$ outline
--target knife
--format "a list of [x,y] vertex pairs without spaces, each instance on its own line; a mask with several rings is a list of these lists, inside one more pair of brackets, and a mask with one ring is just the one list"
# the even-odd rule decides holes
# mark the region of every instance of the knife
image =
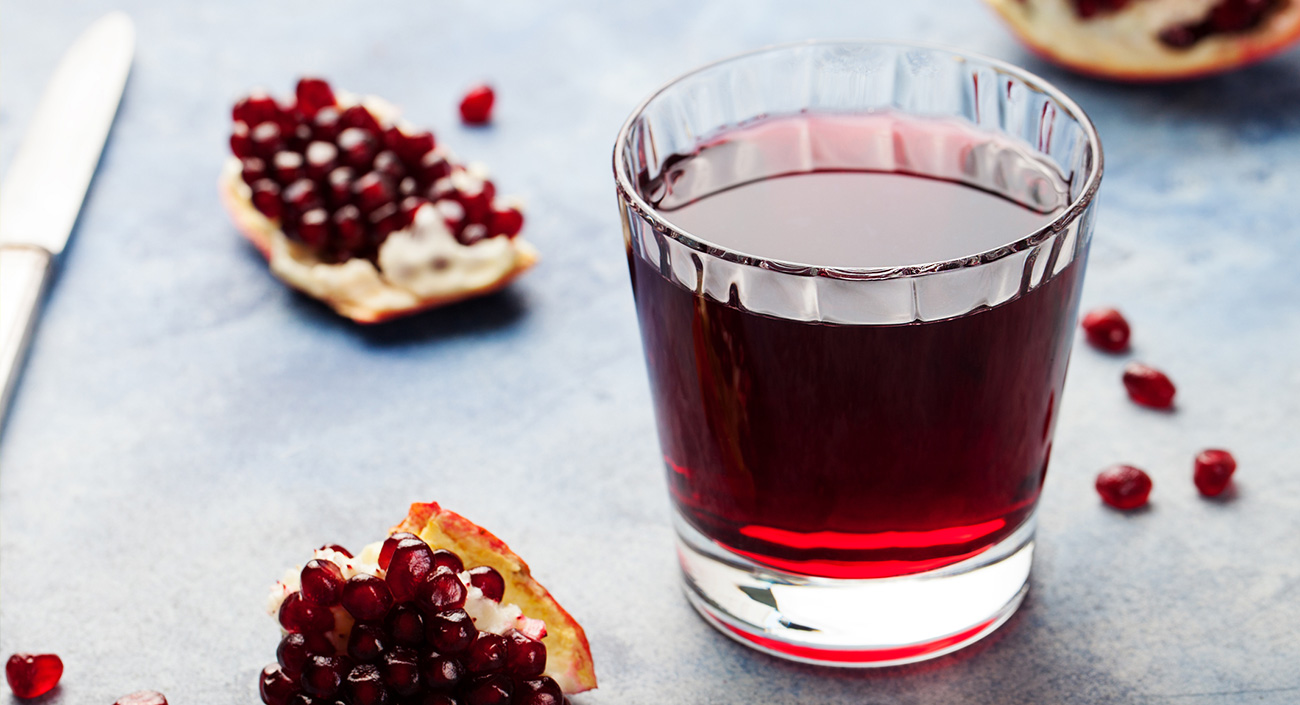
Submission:
[[103,16],[80,35],[61,60],[32,117],[30,126],[0,188],[0,374],[4,383],[0,398],[0,424],[1,428],[52,267],[67,242],[96,167],[124,89],[134,49],[134,30],[130,18],[119,11]]

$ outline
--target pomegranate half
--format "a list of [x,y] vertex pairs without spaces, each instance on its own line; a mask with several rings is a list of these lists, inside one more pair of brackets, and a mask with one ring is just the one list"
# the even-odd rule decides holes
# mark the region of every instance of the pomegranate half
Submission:
[[1029,48],[1047,59],[1084,74],[1126,81],[1143,82],[1183,79],[1223,72],[1263,59],[1284,49],[1300,39],[1300,3],[1293,0],[986,0]]

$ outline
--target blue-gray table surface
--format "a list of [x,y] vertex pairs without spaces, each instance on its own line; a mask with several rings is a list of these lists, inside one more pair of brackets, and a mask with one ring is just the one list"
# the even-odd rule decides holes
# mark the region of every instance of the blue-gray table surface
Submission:
[[[1300,330],[1300,52],[1227,76],[1172,86],[1117,86],[1068,75],[1029,56],[979,2],[667,2],[319,3],[315,2],[6,1],[0,31],[0,168],[8,164],[60,54],[94,17],[125,8],[137,22],[138,52],[115,127],[47,303],[0,447],[0,652],[57,651],[68,668],[49,704],[104,705],[135,688],[161,689],[176,703],[256,703],[255,673],[274,657],[277,627],[263,612],[267,585],[325,541],[360,547],[399,519],[413,500],[438,500],[502,535],[588,629],[602,687],[575,703],[1292,703],[1300,701]],[[613,195],[609,154],[617,128],[636,102],[665,79],[714,58],[776,42],[845,36],[946,42],[1020,63],[1058,83],[1092,115],[1104,140],[1107,168],[1083,306],[1118,303],[1136,327],[1133,356],[1164,367],[1179,385],[1178,410],[1160,414],[1128,404],[1118,378],[1124,360],[1076,344],[1041,514],[1030,597],[1010,623],[974,648],[923,665],[857,673],[794,665],[749,651],[716,633],[694,614],[679,591],[668,508]],[[501,191],[529,201],[527,234],[543,251],[542,265],[502,294],[379,328],[357,328],[278,283],[225,217],[215,194],[233,100],[256,84],[284,92],[305,72],[393,100],[464,157],[489,163]],[[1091,486],[1097,469],[1122,460],[1148,468],[1156,484],[1150,509],[1126,515],[1103,508]],[[1233,449],[1241,463],[1234,495],[1223,502],[1200,499],[1190,480],[1193,454],[1212,445]],[[454,117],[459,92],[482,77],[499,88],[495,126],[467,130]]]

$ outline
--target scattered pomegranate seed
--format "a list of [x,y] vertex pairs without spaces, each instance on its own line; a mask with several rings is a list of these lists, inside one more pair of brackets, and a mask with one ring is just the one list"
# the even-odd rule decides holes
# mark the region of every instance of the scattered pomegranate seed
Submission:
[[491,113],[495,98],[493,89],[484,83],[471,88],[464,96],[459,107],[463,123],[474,125],[482,125],[488,123],[491,119]]
[[505,582],[501,575],[494,569],[489,566],[479,566],[469,570],[470,581],[473,586],[479,588],[483,593],[485,598],[500,603],[504,596]]
[[1103,308],[1090,311],[1083,317],[1081,324],[1088,342],[1095,347],[1110,352],[1120,352],[1128,349],[1130,336],[1130,325],[1119,311],[1111,308]]
[[402,540],[409,539],[418,539],[417,535],[407,532],[398,532],[389,536],[382,544],[380,553],[377,560],[379,567],[384,570],[388,570],[391,558],[397,546]]
[[417,693],[420,687],[420,679],[417,653],[412,649],[398,646],[383,655],[382,675],[384,683],[394,691],[403,696],[408,696]]
[[505,668],[507,647],[505,638],[499,635],[480,631],[466,653],[466,666],[470,673],[477,675],[497,672]]
[[1152,408],[1165,409],[1171,407],[1176,390],[1175,386],[1164,373],[1154,368],[1138,362],[1130,362],[1124,369],[1122,380],[1131,399],[1138,404]]
[[372,663],[378,660],[391,643],[387,633],[379,626],[367,624],[355,624],[350,634],[347,647],[347,654],[356,661],[362,663]]
[[277,663],[265,666],[259,678],[259,693],[263,702],[267,705],[286,705],[292,697],[302,692],[296,680],[285,673]]
[[504,634],[507,644],[507,652],[505,666],[506,671],[515,677],[533,677],[541,675],[545,667],[547,656],[546,647],[542,642],[532,639],[515,629],[511,629]]
[[476,679],[474,683],[465,693],[464,698],[466,705],[510,705],[514,689],[513,684],[509,678],[500,674],[496,674],[480,679]]
[[545,676],[540,678],[516,681],[515,705],[561,705],[565,702],[562,690],[553,679]]
[[347,612],[357,620],[364,621],[374,621],[382,619],[387,615],[394,602],[391,592],[385,581],[375,576],[366,574],[356,574],[344,584],[341,596],[341,603]]
[[459,654],[469,647],[475,639],[477,632],[469,615],[461,608],[439,612],[426,620],[426,638],[428,643],[441,654]]
[[1146,504],[1153,485],[1149,476],[1143,470],[1127,465],[1114,465],[1102,471],[1096,479],[1096,489],[1107,504],[1120,510],[1131,510]]
[[21,698],[35,698],[48,692],[58,684],[63,672],[63,663],[56,654],[30,654],[18,653],[11,656],[6,663],[5,674],[9,685],[14,694]]
[[281,626],[286,630],[292,632],[322,632],[334,628],[334,617],[328,608],[313,604],[302,599],[301,593],[296,592],[289,595],[282,603],[278,615]]
[[140,690],[123,696],[116,701],[113,705],[169,705],[166,697],[160,692],[149,690]]
[[1194,483],[1201,494],[1208,497],[1218,496],[1227,488],[1236,469],[1237,463],[1231,453],[1225,450],[1217,449],[1207,449],[1196,456],[1194,467]]
[[336,106],[336,99],[331,87],[326,81],[316,78],[304,77],[297,83],[296,90],[297,106],[306,118],[314,118],[322,108]]

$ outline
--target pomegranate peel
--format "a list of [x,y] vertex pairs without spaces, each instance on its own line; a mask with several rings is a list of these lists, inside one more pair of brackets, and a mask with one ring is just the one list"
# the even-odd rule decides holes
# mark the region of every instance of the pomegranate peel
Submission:
[[[1093,3],[1100,8],[1082,12],[1083,3],[1069,0],[986,0],[1030,50],[1050,61],[1086,75],[1129,82],[1150,82],[1186,79],[1224,72],[1264,59],[1300,40],[1300,2],[1270,2],[1266,13],[1252,26],[1220,30],[1205,34],[1188,35],[1188,29],[1209,22],[1224,0],[1130,0],[1126,2]],[[1175,45],[1172,38],[1179,35],[1190,37]]]

